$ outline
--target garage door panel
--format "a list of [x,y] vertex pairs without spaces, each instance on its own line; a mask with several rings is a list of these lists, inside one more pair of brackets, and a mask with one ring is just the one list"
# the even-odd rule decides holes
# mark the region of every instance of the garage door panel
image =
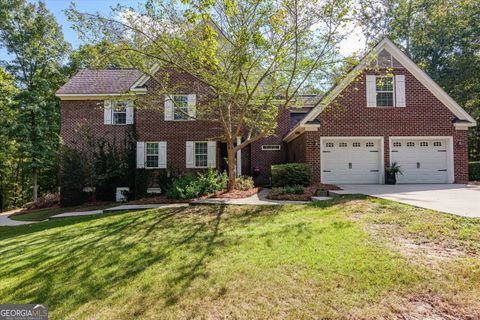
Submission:
[[424,139],[402,138],[400,139],[392,139],[392,143],[391,162],[396,162],[400,167],[403,174],[396,175],[398,183],[448,183],[448,153],[446,149],[447,141],[444,139]]
[[325,139],[322,144],[322,182],[327,183],[339,184],[344,183],[366,183],[370,184],[379,183],[380,167],[380,144],[378,139]]

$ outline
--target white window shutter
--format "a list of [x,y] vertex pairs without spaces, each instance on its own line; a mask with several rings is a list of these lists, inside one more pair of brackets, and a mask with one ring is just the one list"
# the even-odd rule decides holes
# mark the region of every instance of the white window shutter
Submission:
[[111,100],[105,100],[104,103],[104,124],[112,124],[112,105]]
[[167,143],[166,141],[162,141],[158,143],[159,145],[159,160],[158,164],[159,168],[166,168],[167,166]]
[[208,141],[207,146],[208,144],[208,166],[213,167],[211,168],[216,168],[216,152],[217,142],[215,141]]
[[164,112],[164,116],[165,121],[170,121],[174,120],[174,109],[173,96],[165,95]]
[[396,75],[395,78],[395,91],[396,103],[396,107],[406,107],[405,83],[405,76],[403,75]]
[[194,142],[192,141],[186,141],[186,168],[193,168],[194,166]]
[[143,142],[137,141],[137,145],[136,143],[137,148],[136,153],[137,151],[136,159],[137,157],[137,168],[144,168],[145,166],[145,143]]
[[133,124],[134,122],[134,105],[133,101],[129,101],[128,104],[128,105],[126,108],[126,124]]
[[367,107],[376,107],[376,76],[374,75],[367,75],[366,78],[366,89]]
[[196,116],[196,94],[191,94],[189,95],[188,96],[188,113],[190,120],[194,120]]

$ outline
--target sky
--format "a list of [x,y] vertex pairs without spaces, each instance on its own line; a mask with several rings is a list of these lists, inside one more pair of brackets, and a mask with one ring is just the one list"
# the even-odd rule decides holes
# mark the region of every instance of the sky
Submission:
[[[58,22],[62,27],[65,40],[69,42],[76,49],[81,43],[75,31],[71,29],[71,24],[63,11],[67,9],[70,5],[71,1],[67,0],[44,0],[47,7],[53,14]],[[92,13],[97,11],[103,14],[107,14],[110,12],[110,8],[115,6],[118,4],[129,5],[133,7],[137,7],[139,1],[125,0],[75,0],[75,4],[78,10]],[[342,55],[346,56],[358,50],[363,48],[365,42],[360,30],[352,27],[348,38],[340,44],[340,51]],[[5,58],[5,52],[0,51],[0,58]],[[37,0],[28,0],[31,2],[37,2]]]

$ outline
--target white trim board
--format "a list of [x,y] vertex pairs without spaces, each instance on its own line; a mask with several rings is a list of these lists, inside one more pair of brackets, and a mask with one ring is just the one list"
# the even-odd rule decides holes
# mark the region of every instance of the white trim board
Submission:
[[455,174],[454,167],[455,169],[454,163],[453,136],[389,136],[389,160],[391,163],[392,155],[392,140],[423,140],[427,139],[432,140],[443,140],[447,141],[447,157],[448,175],[448,179],[447,183],[454,183],[455,177],[454,179]]
[[476,126],[476,121],[456,102],[429,76],[419,67],[388,38],[384,38],[380,43],[367,54],[365,56],[356,67],[351,70],[322,100],[319,105],[309,112],[305,118],[300,121],[298,125],[285,136],[284,140],[288,142],[292,140],[296,137],[295,133],[303,131],[308,122],[314,120],[358,75],[362,71],[374,60],[376,54],[385,49],[417,79],[458,118],[470,122],[464,125],[471,127]]
[[323,174],[322,176],[323,169],[323,155],[322,148],[324,140],[347,140],[345,139],[354,140],[380,140],[380,150],[379,152],[380,160],[379,177],[378,184],[384,184],[385,172],[384,174],[385,161],[384,138],[383,136],[339,136],[325,137],[321,136],[320,139],[319,152],[320,150],[320,180],[323,184]]

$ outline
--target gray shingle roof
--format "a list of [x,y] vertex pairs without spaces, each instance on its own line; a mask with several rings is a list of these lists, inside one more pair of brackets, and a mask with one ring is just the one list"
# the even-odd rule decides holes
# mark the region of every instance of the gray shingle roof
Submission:
[[76,74],[56,92],[59,94],[111,94],[128,92],[130,88],[142,75],[141,71],[134,69],[102,70],[92,70],[86,69],[80,71]]

